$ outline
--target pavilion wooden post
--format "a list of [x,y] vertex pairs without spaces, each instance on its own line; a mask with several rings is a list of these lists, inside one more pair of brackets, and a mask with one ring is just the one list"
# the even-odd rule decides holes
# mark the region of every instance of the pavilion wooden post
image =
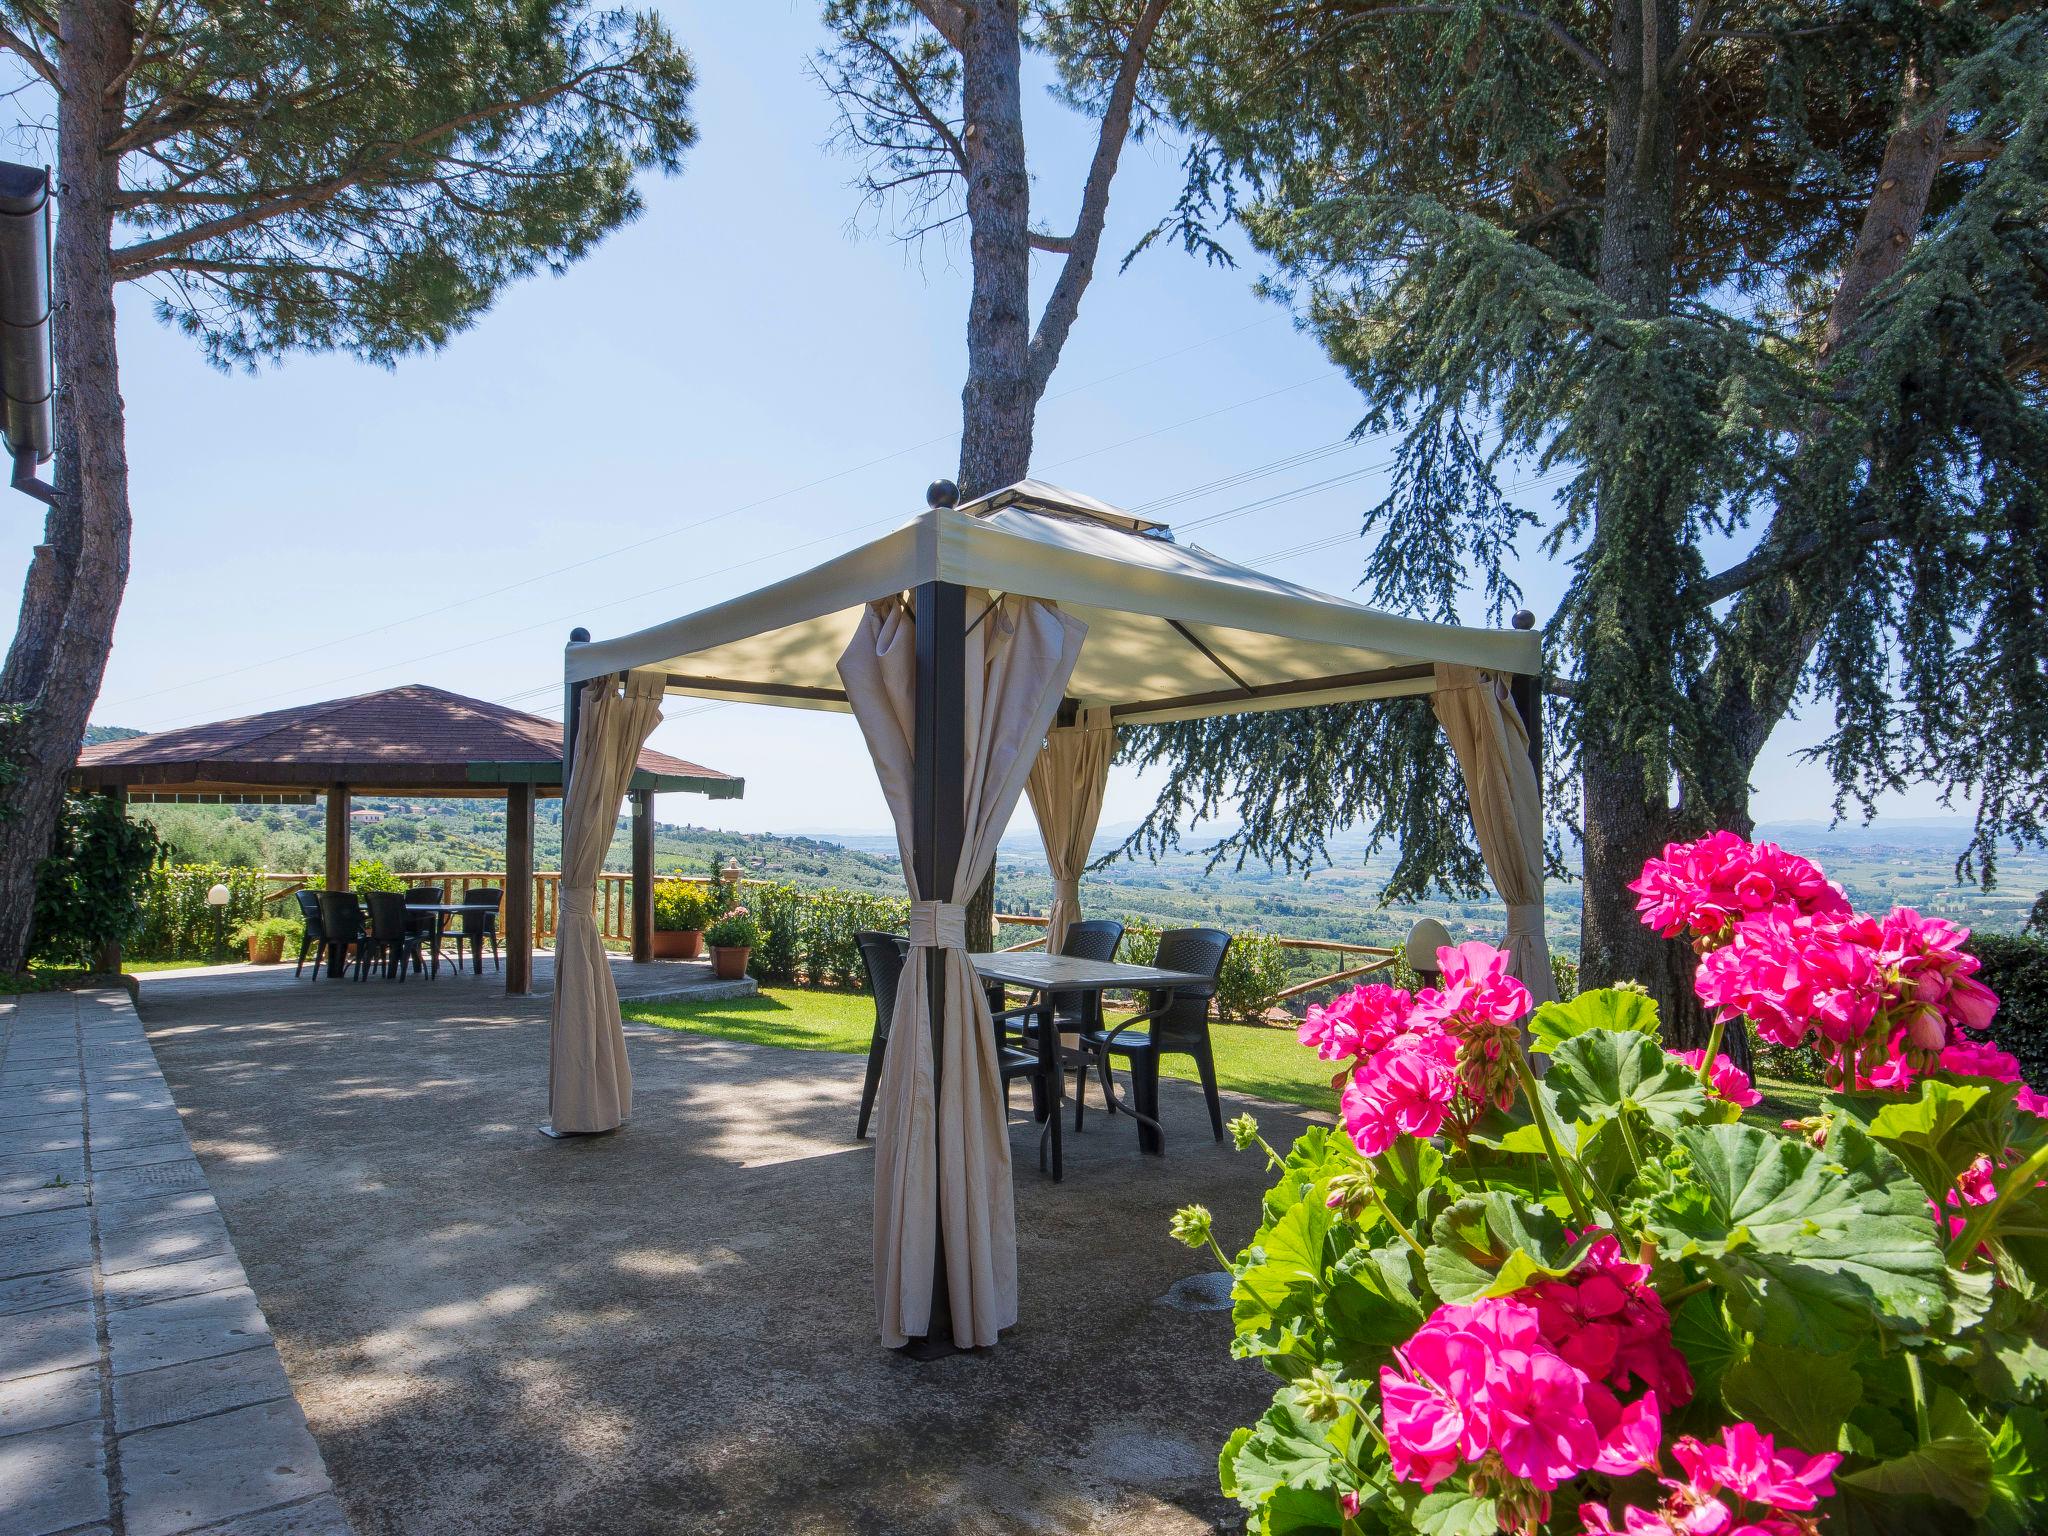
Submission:
[[[120,973],[122,966],[122,945],[116,937],[102,944],[95,958],[94,967],[98,972],[112,975]],[[126,816],[126,789],[122,786],[108,786],[100,792],[114,809],[116,815]]]
[[329,785],[326,794],[324,889],[334,892],[349,890],[351,818],[351,797],[348,783],[335,782]]
[[654,792],[651,788],[632,791],[631,856],[632,906],[631,911],[632,958],[636,963],[652,960],[654,861]]
[[506,883],[504,898],[505,976],[507,995],[523,996],[532,993],[534,937],[534,786],[530,783],[517,783],[507,786]]
[[[955,879],[964,840],[964,797],[965,589],[952,583],[931,582],[914,589],[917,678],[913,735],[913,864],[919,891],[926,900],[948,900],[953,893],[943,883]],[[907,1346],[922,1359],[954,1353],[943,1226],[937,1229],[930,1320],[927,1336]],[[946,977],[942,954],[935,949],[928,954],[928,981],[932,1012],[933,1092],[937,1102],[945,1070],[939,1022],[945,1005]],[[935,1172],[935,1194],[944,1175],[942,1158]]]

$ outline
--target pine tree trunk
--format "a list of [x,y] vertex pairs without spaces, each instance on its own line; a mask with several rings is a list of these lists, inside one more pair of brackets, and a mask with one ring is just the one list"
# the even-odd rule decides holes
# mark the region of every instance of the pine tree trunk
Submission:
[[[967,331],[968,369],[962,397],[963,419],[958,484],[964,500],[1028,477],[1037,398],[1030,379],[1031,300],[1030,295],[1029,186],[1021,108],[1021,44],[1016,0],[983,0],[969,13],[962,50],[964,129],[972,282]],[[985,951],[994,947],[994,866],[966,904],[969,948]]]
[[982,0],[969,11],[962,52],[966,206],[970,227],[972,286],[967,328],[968,370],[962,398],[963,424],[958,483],[964,500],[1028,476],[1036,401],[1030,378],[1031,301],[1030,296],[1029,188],[1021,107],[1021,44],[1016,0]]
[[[1691,985],[1694,956],[1688,946],[1662,939],[1640,922],[1627,884],[1670,839],[1675,825],[1669,802],[1645,760],[1596,720],[1587,720],[1580,749],[1584,824],[1580,982],[1591,987],[1629,980],[1644,985],[1659,1004],[1667,1043],[1686,1048],[1705,1043],[1705,1021]],[[1668,314],[1673,283],[1675,122],[1671,95],[1662,82],[1663,69],[1679,36],[1677,10],[1666,0],[1625,0],[1614,9],[1609,49],[1610,107],[1598,280],[1602,291],[1621,302],[1632,316],[1648,319]],[[1602,477],[1594,538],[1627,538],[1616,530],[1656,525],[1660,520],[1653,500],[1666,490],[1623,467]],[[1594,595],[1612,611],[1590,627],[1584,666],[1588,676],[1627,671],[1632,648],[1652,640],[1629,638],[1630,612],[1643,601],[1639,593]],[[1601,457],[1609,465],[1628,466],[1635,457],[1619,442]],[[1641,428],[1620,418],[1607,429],[1618,440]],[[1600,654],[1603,645],[1617,648],[1612,658]],[[1645,568],[1639,579],[1658,579]]]
[[22,772],[0,797],[0,970],[18,970],[30,950],[36,870],[50,846],[66,775],[74,763],[101,682],[128,571],[130,532],[124,414],[119,388],[110,248],[119,159],[100,150],[120,128],[121,96],[111,88],[130,53],[130,13],[116,0],[73,0],[61,7],[58,187],[61,210],[54,243],[55,340],[61,386],[56,404],[58,505],[50,511],[26,581],[16,633],[0,676],[0,701],[22,712],[11,743]]

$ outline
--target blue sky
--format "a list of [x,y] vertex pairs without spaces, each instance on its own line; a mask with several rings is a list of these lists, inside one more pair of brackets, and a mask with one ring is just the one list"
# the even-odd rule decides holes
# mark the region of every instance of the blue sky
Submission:
[[[135,521],[133,571],[96,722],[157,729],[418,681],[559,715],[559,646],[575,623],[603,637],[671,617],[799,570],[913,514],[929,479],[953,473],[964,358],[965,252],[935,241],[908,248],[871,226],[848,183],[855,167],[827,147],[833,109],[803,65],[823,36],[807,0],[669,6],[671,24],[698,60],[700,141],[680,178],[645,182],[646,214],[565,276],[529,280],[444,351],[383,371],[335,357],[301,357],[257,375],[222,375],[151,315],[148,294],[125,290],[120,319]],[[1114,193],[1106,252],[1039,417],[1034,474],[1134,506],[1342,439],[1360,415],[1355,394],[1281,309],[1252,295],[1256,263],[1221,271],[1160,248],[1120,275],[1114,262],[1170,202],[1178,180],[1173,146],[1132,146]],[[664,797],[662,817],[748,830],[873,829],[886,824],[878,790],[851,721],[804,712],[674,702],[654,744],[749,779],[744,802]],[[1358,517],[1384,493],[1371,474],[1202,528],[1198,542],[1304,583],[1349,592],[1362,564]],[[1090,127],[1043,99],[1033,106],[1034,214],[1053,228],[1069,216]],[[1819,727],[1782,727],[1757,775],[1760,820],[1826,816],[1825,776],[1790,757]],[[1189,521],[1385,462],[1387,445],[1368,443],[1158,513]],[[40,525],[39,508],[17,498],[3,556],[23,571]],[[1105,818],[1136,817],[1150,801],[1145,785],[1119,770]],[[1522,573],[1530,605],[1547,618],[1561,574],[1534,562]],[[1930,793],[1897,802],[1903,815],[1939,812]]]

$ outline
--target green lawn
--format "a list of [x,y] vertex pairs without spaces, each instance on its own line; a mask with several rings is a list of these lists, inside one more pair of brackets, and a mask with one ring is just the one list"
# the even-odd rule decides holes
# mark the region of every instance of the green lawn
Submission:
[[[865,994],[768,987],[755,996],[707,1002],[625,1003],[625,1018],[681,1031],[791,1049],[865,1055],[873,1026],[873,1004]],[[1220,1024],[1211,1030],[1221,1088],[1314,1109],[1335,1111],[1336,1098],[1330,1083],[1333,1068],[1297,1042],[1291,1029]],[[1814,1113],[1822,1090],[1766,1078],[1759,1082],[1766,1099],[1752,1114],[1771,1123]],[[1169,1057],[1161,1064],[1165,1075],[1193,1080],[1196,1074],[1188,1057]]]
[[139,974],[207,966],[217,963],[231,963],[238,956],[230,955],[229,960],[224,962],[201,959],[187,959],[143,961],[124,959],[122,967],[123,972]]

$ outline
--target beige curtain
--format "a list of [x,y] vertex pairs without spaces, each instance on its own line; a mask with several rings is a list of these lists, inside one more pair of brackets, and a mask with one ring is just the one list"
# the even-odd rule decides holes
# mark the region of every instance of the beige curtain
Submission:
[[1467,792],[1470,812],[1484,864],[1507,909],[1506,948],[1512,968],[1539,1005],[1557,997],[1544,930],[1542,811],[1537,773],[1529,755],[1528,733],[1511,702],[1505,678],[1470,666],[1436,664],[1432,706],[1455,752]]
[[562,1134],[604,1132],[624,1124],[631,1112],[631,1081],[616,991],[595,910],[595,887],[640,750],[659,721],[663,682],[657,673],[632,673],[622,692],[615,677],[594,679],[584,685],[564,815],[550,1038],[549,1112],[551,1129]]
[[[912,853],[916,619],[896,600],[869,606],[837,667],[860,724],[895,823],[912,904],[911,950],[892,1020],[876,1106],[875,1277],[880,1330],[890,1348],[929,1333],[936,1245],[943,1230],[953,1339],[963,1347],[989,1346],[1017,1316],[1016,1246],[1009,1145],[988,1004],[966,955],[963,904],[989,866],[1080,652],[1086,626],[1039,599],[1004,597],[991,609],[987,593],[969,588],[964,691],[964,835],[961,861],[939,892],[919,889]],[[944,1006],[937,1026],[945,1072],[935,1094],[928,954],[943,952]]]
[[1050,728],[1042,749],[1032,767],[1026,788],[1043,841],[1053,882],[1053,898],[1048,921],[1046,953],[1058,953],[1070,925],[1081,918],[1080,883],[1099,822],[1116,737],[1108,708],[1082,709],[1075,725]]

